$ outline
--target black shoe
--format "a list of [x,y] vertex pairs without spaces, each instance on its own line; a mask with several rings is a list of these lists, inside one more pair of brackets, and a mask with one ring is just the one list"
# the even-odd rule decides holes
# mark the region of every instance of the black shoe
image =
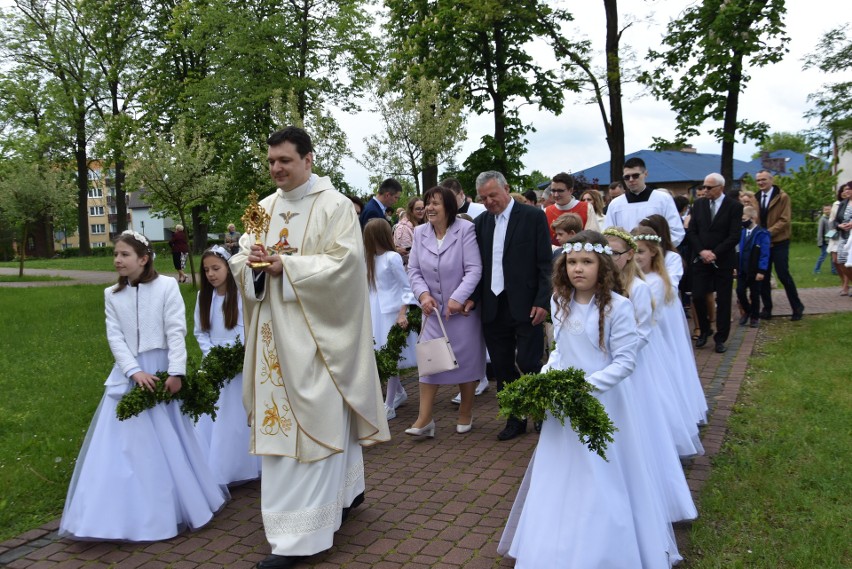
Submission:
[[288,556],[272,554],[262,561],[256,564],[256,569],[286,569],[294,566],[302,560],[305,559],[305,556]]
[[748,323],[749,319],[749,316],[747,315],[743,315],[739,320],[739,324],[740,326],[744,326]]
[[724,342],[716,342],[715,347],[715,352],[718,353],[724,353],[727,351],[727,347],[725,346]]
[[343,508],[342,515],[342,522],[346,521],[351,510],[356,508],[361,505],[364,501],[365,497],[363,492],[356,496],[350,506]]
[[794,310],[791,319],[793,321],[798,321],[802,320],[803,317],[804,307],[802,304],[798,309]]
[[772,316],[771,312],[766,310],[762,310],[759,315],[760,319],[767,320],[771,320]]
[[751,318],[750,323],[750,327],[753,328],[758,328],[759,326],[759,318]]
[[704,347],[707,343],[710,334],[705,334],[701,333],[698,337],[695,343],[695,347],[698,348]]
[[510,440],[526,432],[527,423],[526,419],[521,420],[514,418],[509,418],[505,427],[498,435],[498,440],[503,441]]

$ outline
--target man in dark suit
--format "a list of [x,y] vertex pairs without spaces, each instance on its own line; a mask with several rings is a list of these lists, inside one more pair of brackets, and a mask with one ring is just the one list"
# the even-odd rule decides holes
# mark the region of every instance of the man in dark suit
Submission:
[[[484,336],[497,381],[498,391],[524,373],[537,373],[541,370],[544,348],[544,331],[542,325],[549,311],[551,292],[551,256],[550,237],[544,212],[537,208],[515,202],[509,194],[509,187],[502,173],[487,170],[477,177],[476,189],[487,211],[475,218],[475,227],[482,258],[483,270],[477,296],[483,324]],[[526,418],[510,417],[504,429],[497,437],[501,440],[509,440],[526,431]]]
[[[736,247],[741,234],[743,205],[738,201],[725,196],[725,180],[719,173],[711,173],[705,179],[702,188],[707,191],[706,197],[697,199],[694,204],[691,218],[686,235],[695,256],[692,260],[692,275],[693,299],[703,299],[709,293],[715,290],[717,307],[717,329],[714,336],[716,353],[724,353],[727,349],[725,345],[730,332],[733,273],[737,263]],[[705,346],[711,333],[706,303],[696,301],[695,308],[700,328],[700,333],[695,345],[699,348]]]
[[362,229],[362,231],[368,221],[375,218],[386,219],[386,211],[397,202],[402,192],[402,187],[400,183],[393,178],[388,178],[382,182],[377,193],[364,207],[359,217],[359,221]]

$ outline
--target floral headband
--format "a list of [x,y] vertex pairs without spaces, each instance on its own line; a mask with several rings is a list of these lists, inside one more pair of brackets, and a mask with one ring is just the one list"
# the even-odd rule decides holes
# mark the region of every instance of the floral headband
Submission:
[[624,231],[610,227],[606,229],[601,233],[605,236],[611,236],[616,237],[624,241],[629,247],[635,251],[638,249],[634,236]]
[[594,244],[587,242],[583,243],[579,242],[567,243],[563,245],[563,252],[567,253],[584,251],[587,252],[594,252],[602,254],[612,255],[612,250],[609,245]]
[[227,262],[230,258],[232,254],[225,249],[225,248],[218,244],[210,247],[207,251],[212,253],[218,256]]
[[135,231],[129,229],[122,232],[121,235],[123,236],[127,235],[146,246],[146,248],[150,249],[150,244],[147,238],[143,235]]
[[659,236],[655,235],[643,234],[633,236],[634,240],[639,241],[651,241],[661,243],[662,239]]

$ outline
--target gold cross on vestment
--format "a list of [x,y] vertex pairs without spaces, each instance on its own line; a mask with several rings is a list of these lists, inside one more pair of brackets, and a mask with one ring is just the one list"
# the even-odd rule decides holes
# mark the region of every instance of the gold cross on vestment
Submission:
[[289,211],[287,212],[279,214],[284,218],[285,224],[289,224],[289,223],[291,219],[300,214],[297,212],[291,212]]

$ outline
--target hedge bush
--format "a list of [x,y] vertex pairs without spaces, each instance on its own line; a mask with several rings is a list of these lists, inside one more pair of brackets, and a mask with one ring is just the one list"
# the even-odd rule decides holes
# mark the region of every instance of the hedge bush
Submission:
[[791,241],[796,242],[805,242],[809,243],[811,242],[815,243],[818,229],[818,222],[810,222],[792,221],[792,234]]

